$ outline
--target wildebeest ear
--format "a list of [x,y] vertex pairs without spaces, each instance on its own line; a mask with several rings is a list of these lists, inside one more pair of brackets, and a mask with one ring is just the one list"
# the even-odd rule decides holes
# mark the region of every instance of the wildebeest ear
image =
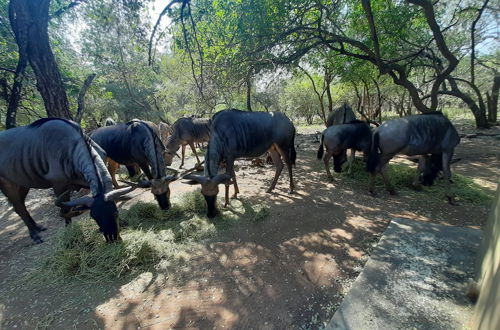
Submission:
[[[207,182],[209,180],[204,176],[191,174],[187,174],[189,175],[183,176],[183,180],[184,179],[190,180],[186,182],[183,183],[192,184],[203,184]],[[190,183],[193,182],[194,180],[194,183]]]
[[457,162],[461,161],[461,158],[454,158],[456,159],[452,159],[450,162],[450,164],[453,164]]
[[226,173],[222,173],[215,176],[211,181],[217,184],[222,184],[220,183],[229,184],[231,183],[231,175],[230,175]]
[[104,199],[107,201],[114,201],[118,200],[124,195],[130,192],[135,189],[137,188],[133,186],[132,186],[130,187],[129,187],[113,190],[104,195]]

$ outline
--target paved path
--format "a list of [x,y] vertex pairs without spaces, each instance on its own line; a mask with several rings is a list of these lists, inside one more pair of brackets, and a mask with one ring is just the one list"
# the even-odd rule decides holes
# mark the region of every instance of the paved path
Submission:
[[446,226],[404,219],[394,219],[387,228],[365,267],[328,325],[327,329],[352,329],[356,330],[369,329],[461,329],[471,319],[472,309],[464,294],[466,283],[473,277],[475,256],[481,237],[481,230]]

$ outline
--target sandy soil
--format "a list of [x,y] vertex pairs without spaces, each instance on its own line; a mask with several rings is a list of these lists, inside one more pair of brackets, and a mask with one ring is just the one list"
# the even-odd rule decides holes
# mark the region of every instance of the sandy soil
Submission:
[[[288,194],[288,175],[282,174],[274,194],[265,194],[274,173],[273,166],[252,167],[248,161],[239,161],[237,173],[241,192],[239,197],[252,203],[265,203],[272,207],[270,216],[261,222],[234,227],[201,244],[191,254],[190,260],[177,265],[168,265],[160,271],[146,272],[134,278],[122,279],[112,283],[69,283],[54,287],[22,285],[19,280],[30,267],[49,250],[54,234],[63,227],[49,191],[32,191],[28,197],[28,209],[37,221],[49,228],[42,236],[48,241],[40,245],[33,245],[22,222],[9,206],[4,197],[0,196],[0,328],[117,329],[151,328],[156,329],[180,328],[197,329],[225,328],[242,329],[299,329],[316,328],[329,320],[353,281],[362,269],[369,253],[392,218],[400,217],[455,226],[480,227],[487,217],[488,207],[467,205],[450,206],[442,199],[431,199],[424,193],[404,191],[392,197],[380,188],[380,196],[374,199],[366,192],[367,184],[336,177],[333,182],[327,181],[322,162],[315,158],[318,145],[314,131],[303,129],[297,137],[298,159],[294,174],[297,189],[295,195]],[[498,181],[500,142],[492,137],[478,137],[472,139],[464,138],[456,153],[462,160],[453,167],[456,172],[470,177],[493,192]],[[120,206],[125,208],[138,200],[153,200],[150,192],[135,192],[136,197]],[[177,181],[171,187],[173,195],[194,189]],[[191,156],[188,166],[194,162]]]

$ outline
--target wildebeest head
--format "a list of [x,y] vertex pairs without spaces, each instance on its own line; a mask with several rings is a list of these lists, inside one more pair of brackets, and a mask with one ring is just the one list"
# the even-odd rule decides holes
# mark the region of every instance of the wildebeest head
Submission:
[[342,150],[344,151],[340,151],[340,153],[336,154],[333,155],[333,157],[334,171],[337,173],[341,173],[342,169],[342,165],[346,162],[347,158],[346,154],[346,150]]
[[420,158],[419,167],[421,167],[421,170],[419,179],[422,184],[426,186],[431,186],[434,182],[442,168],[442,155],[440,154],[436,155],[432,154],[431,156],[426,155]]
[[163,156],[165,163],[166,166],[171,166],[171,165],[173,161],[173,157],[176,156],[179,158],[180,158],[176,151],[171,151],[167,149],[167,150],[164,151]]
[[[412,161],[418,163],[420,174],[419,179],[420,183],[426,186],[431,186],[439,174],[439,172],[443,170],[442,164],[442,154],[433,154],[429,155],[423,155],[416,159],[409,159]],[[450,161],[450,165],[460,160],[459,158]]]
[[204,176],[196,175],[188,175],[183,178],[190,180],[184,183],[191,184],[201,184],[201,192],[205,199],[207,207],[207,217],[212,218],[216,216],[218,212],[217,210],[216,203],[217,195],[219,191],[218,184],[227,184],[231,183],[231,176],[226,173],[222,173],[224,174],[219,174],[212,178],[211,179]]
[[62,207],[71,207],[67,215],[75,215],[87,210],[90,210],[91,217],[95,220],[99,227],[107,242],[111,242],[117,240],[121,240],[119,235],[118,216],[118,210],[115,201],[123,198],[122,196],[136,188],[134,186],[111,191],[105,194],[99,194],[95,196],[84,196],[68,202],[60,202],[60,198],[69,192],[66,192],[58,198],[55,205]]
[[170,191],[169,184],[179,178],[176,174],[172,176],[167,176],[157,179],[148,180],[144,179],[136,183],[126,181],[122,181],[132,186],[140,188],[151,188],[151,191],[158,203],[161,209],[165,210],[170,208]]

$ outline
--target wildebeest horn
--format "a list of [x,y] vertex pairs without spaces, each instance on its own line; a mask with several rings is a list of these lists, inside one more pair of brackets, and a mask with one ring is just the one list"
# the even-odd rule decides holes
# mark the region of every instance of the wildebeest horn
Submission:
[[203,184],[207,182],[208,180],[205,176],[189,174],[181,178],[189,180],[191,181],[184,181],[183,183],[194,185],[192,184]]
[[172,176],[167,176],[163,177],[163,180],[168,183],[176,180],[180,178],[176,175],[170,175]]
[[151,183],[150,181],[145,179],[142,179],[137,182],[137,183],[125,180],[118,180],[121,182],[125,183],[131,187],[138,188],[149,188],[151,187]]
[[452,159],[450,162],[450,164],[453,164],[459,161],[461,161],[461,158],[454,158],[456,159]]
[[230,175],[227,173],[223,173],[215,176],[212,180],[213,182],[217,184],[224,183],[229,183],[225,181],[227,181],[231,179],[231,175]]
[[171,167],[166,167],[166,169],[172,171],[177,174],[180,172],[176,169]]
[[113,190],[104,195],[104,199],[107,201],[114,201],[119,199],[124,195],[132,191],[138,187],[130,186],[132,187],[129,187]]
[[66,202],[60,202],[61,205],[60,206],[72,207],[79,206],[85,206],[89,208],[91,207],[94,201],[94,199],[92,196],[88,195]]

